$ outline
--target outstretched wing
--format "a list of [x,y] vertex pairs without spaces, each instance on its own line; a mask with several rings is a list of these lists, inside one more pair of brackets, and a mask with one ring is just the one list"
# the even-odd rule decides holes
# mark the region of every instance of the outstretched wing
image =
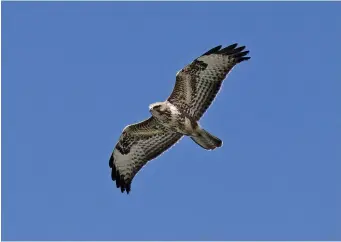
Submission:
[[169,103],[170,102],[185,112],[190,116],[196,120],[199,120],[211,104],[221,87],[223,81],[234,66],[243,61],[250,59],[250,57],[245,57],[250,51],[244,51],[245,45],[237,48],[237,44],[234,44],[222,49],[220,45],[203,54],[177,73],[175,86],[172,93],[168,99]]
[[117,182],[116,183],[117,188],[120,188],[122,193],[125,191],[129,194],[131,187],[131,183],[134,177],[143,166],[150,160],[154,159],[176,143],[183,135],[174,132],[168,131],[163,127],[158,125],[157,121],[152,116],[150,118],[142,122],[127,126],[123,131],[117,144],[110,158],[109,163],[110,168],[112,168],[112,180]]

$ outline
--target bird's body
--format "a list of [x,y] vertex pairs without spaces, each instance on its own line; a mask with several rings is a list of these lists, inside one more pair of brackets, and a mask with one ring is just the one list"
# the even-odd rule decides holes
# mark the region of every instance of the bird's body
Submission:
[[197,121],[196,121],[181,111],[181,110],[171,103],[167,101],[163,102],[160,102],[150,105],[150,111],[152,115],[156,120],[159,123],[171,132],[176,132],[180,133],[184,135],[195,135],[194,133],[198,125]]
[[112,178],[116,183],[117,187],[123,192],[130,192],[132,180],[139,170],[150,160],[154,159],[175,144],[184,136],[188,136],[201,147],[208,150],[212,150],[222,145],[222,141],[202,128],[199,123],[200,119],[212,102],[220,89],[223,81],[227,75],[235,65],[251,58],[246,56],[249,51],[243,51],[245,46],[236,48],[238,44],[234,44],[222,49],[220,45],[212,49],[202,55],[177,73],[175,86],[169,98],[163,102],[158,102],[150,105],[149,109],[152,116],[144,121],[125,127],[115,148],[110,158],[109,165],[112,169]]

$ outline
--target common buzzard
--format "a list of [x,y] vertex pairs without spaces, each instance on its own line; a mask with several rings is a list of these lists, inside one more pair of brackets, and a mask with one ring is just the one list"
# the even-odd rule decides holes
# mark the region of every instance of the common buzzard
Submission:
[[131,184],[134,177],[143,166],[149,161],[157,157],[176,143],[184,136],[188,136],[201,147],[208,150],[212,150],[218,147],[222,146],[222,141],[202,128],[198,122],[207,109],[211,104],[221,87],[223,81],[235,65],[251,58],[246,56],[250,51],[244,51],[245,46],[237,47],[237,44],[233,44],[227,47],[218,46],[203,54],[181,70],[176,75],[176,80],[174,88],[167,101],[154,103],[149,106],[151,117],[139,123],[133,124],[125,127],[112,153],[109,161],[109,165],[112,170],[111,175],[113,181],[116,181],[117,188],[120,188],[122,193],[125,191],[129,193],[131,189]]

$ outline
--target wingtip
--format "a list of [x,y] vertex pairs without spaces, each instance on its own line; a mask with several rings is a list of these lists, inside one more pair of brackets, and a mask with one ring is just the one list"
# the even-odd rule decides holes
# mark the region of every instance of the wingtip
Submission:
[[238,45],[238,43],[233,43],[235,44],[232,44],[220,50],[218,53],[223,54],[227,54],[234,50]]
[[129,194],[131,190],[131,180],[130,182],[125,181],[124,177],[120,173],[116,168],[117,167],[113,164],[112,168],[111,177],[114,182],[115,180],[116,188],[120,189],[121,193],[127,192],[125,193]]
[[116,170],[116,166],[114,164],[114,160],[113,153],[110,157],[109,162],[109,166],[112,170],[111,173],[111,177],[114,182],[116,179],[116,175],[117,171]]
[[109,161],[109,167],[112,168],[113,166],[114,161],[113,154],[111,154]]
[[131,184],[126,184],[125,186],[122,186],[120,187],[121,193],[127,192],[126,193],[128,196],[131,190],[130,185]]
[[249,50],[245,50],[246,46],[245,45],[237,47],[239,45],[236,43],[233,44],[220,50],[219,53],[225,55],[230,56],[235,59],[236,62],[239,63],[243,61],[249,60],[252,57],[247,56],[250,52]]
[[217,46],[211,49],[202,55],[202,56],[206,56],[212,54],[220,54],[230,56],[234,58],[235,59],[237,63],[250,59],[250,57],[246,57],[247,54],[249,54],[249,52],[248,50],[244,51],[246,47],[245,45],[241,46],[238,47],[238,43],[234,43],[224,48],[222,48],[222,45]]
[[250,57],[240,57],[242,58],[238,58],[237,61],[239,63],[244,61],[248,61],[248,60],[252,58]]
[[202,56],[211,55],[209,54],[219,53],[217,52],[221,49],[222,45],[219,45],[211,49],[203,54],[202,55]]
[[127,196],[130,192],[131,190],[131,185],[129,185],[131,184],[127,185],[126,190]]
[[223,143],[223,141],[219,139],[219,141],[217,143],[217,147],[221,147]]

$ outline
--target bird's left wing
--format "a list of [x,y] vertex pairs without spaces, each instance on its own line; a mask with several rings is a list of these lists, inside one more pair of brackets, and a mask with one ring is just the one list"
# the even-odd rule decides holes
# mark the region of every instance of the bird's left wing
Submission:
[[182,136],[181,134],[173,132],[167,130],[157,123],[157,122],[152,116],[150,118],[139,123],[127,126],[123,131],[117,144],[110,158],[109,163],[110,168],[112,168],[112,180],[117,182],[116,183],[117,188],[120,188],[122,193],[125,191],[129,193],[131,189],[131,183],[134,177],[143,166],[149,161],[155,158],[179,141]]
[[246,46],[237,47],[237,43],[221,49],[222,46],[218,46],[213,48],[196,59],[177,73],[175,86],[168,100],[170,102],[179,108],[188,115],[196,120],[199,120],[207,109],[211,104],[221,87],[223,81],[235,65],[251,58],[246,56],[250,51],[243,51]]

